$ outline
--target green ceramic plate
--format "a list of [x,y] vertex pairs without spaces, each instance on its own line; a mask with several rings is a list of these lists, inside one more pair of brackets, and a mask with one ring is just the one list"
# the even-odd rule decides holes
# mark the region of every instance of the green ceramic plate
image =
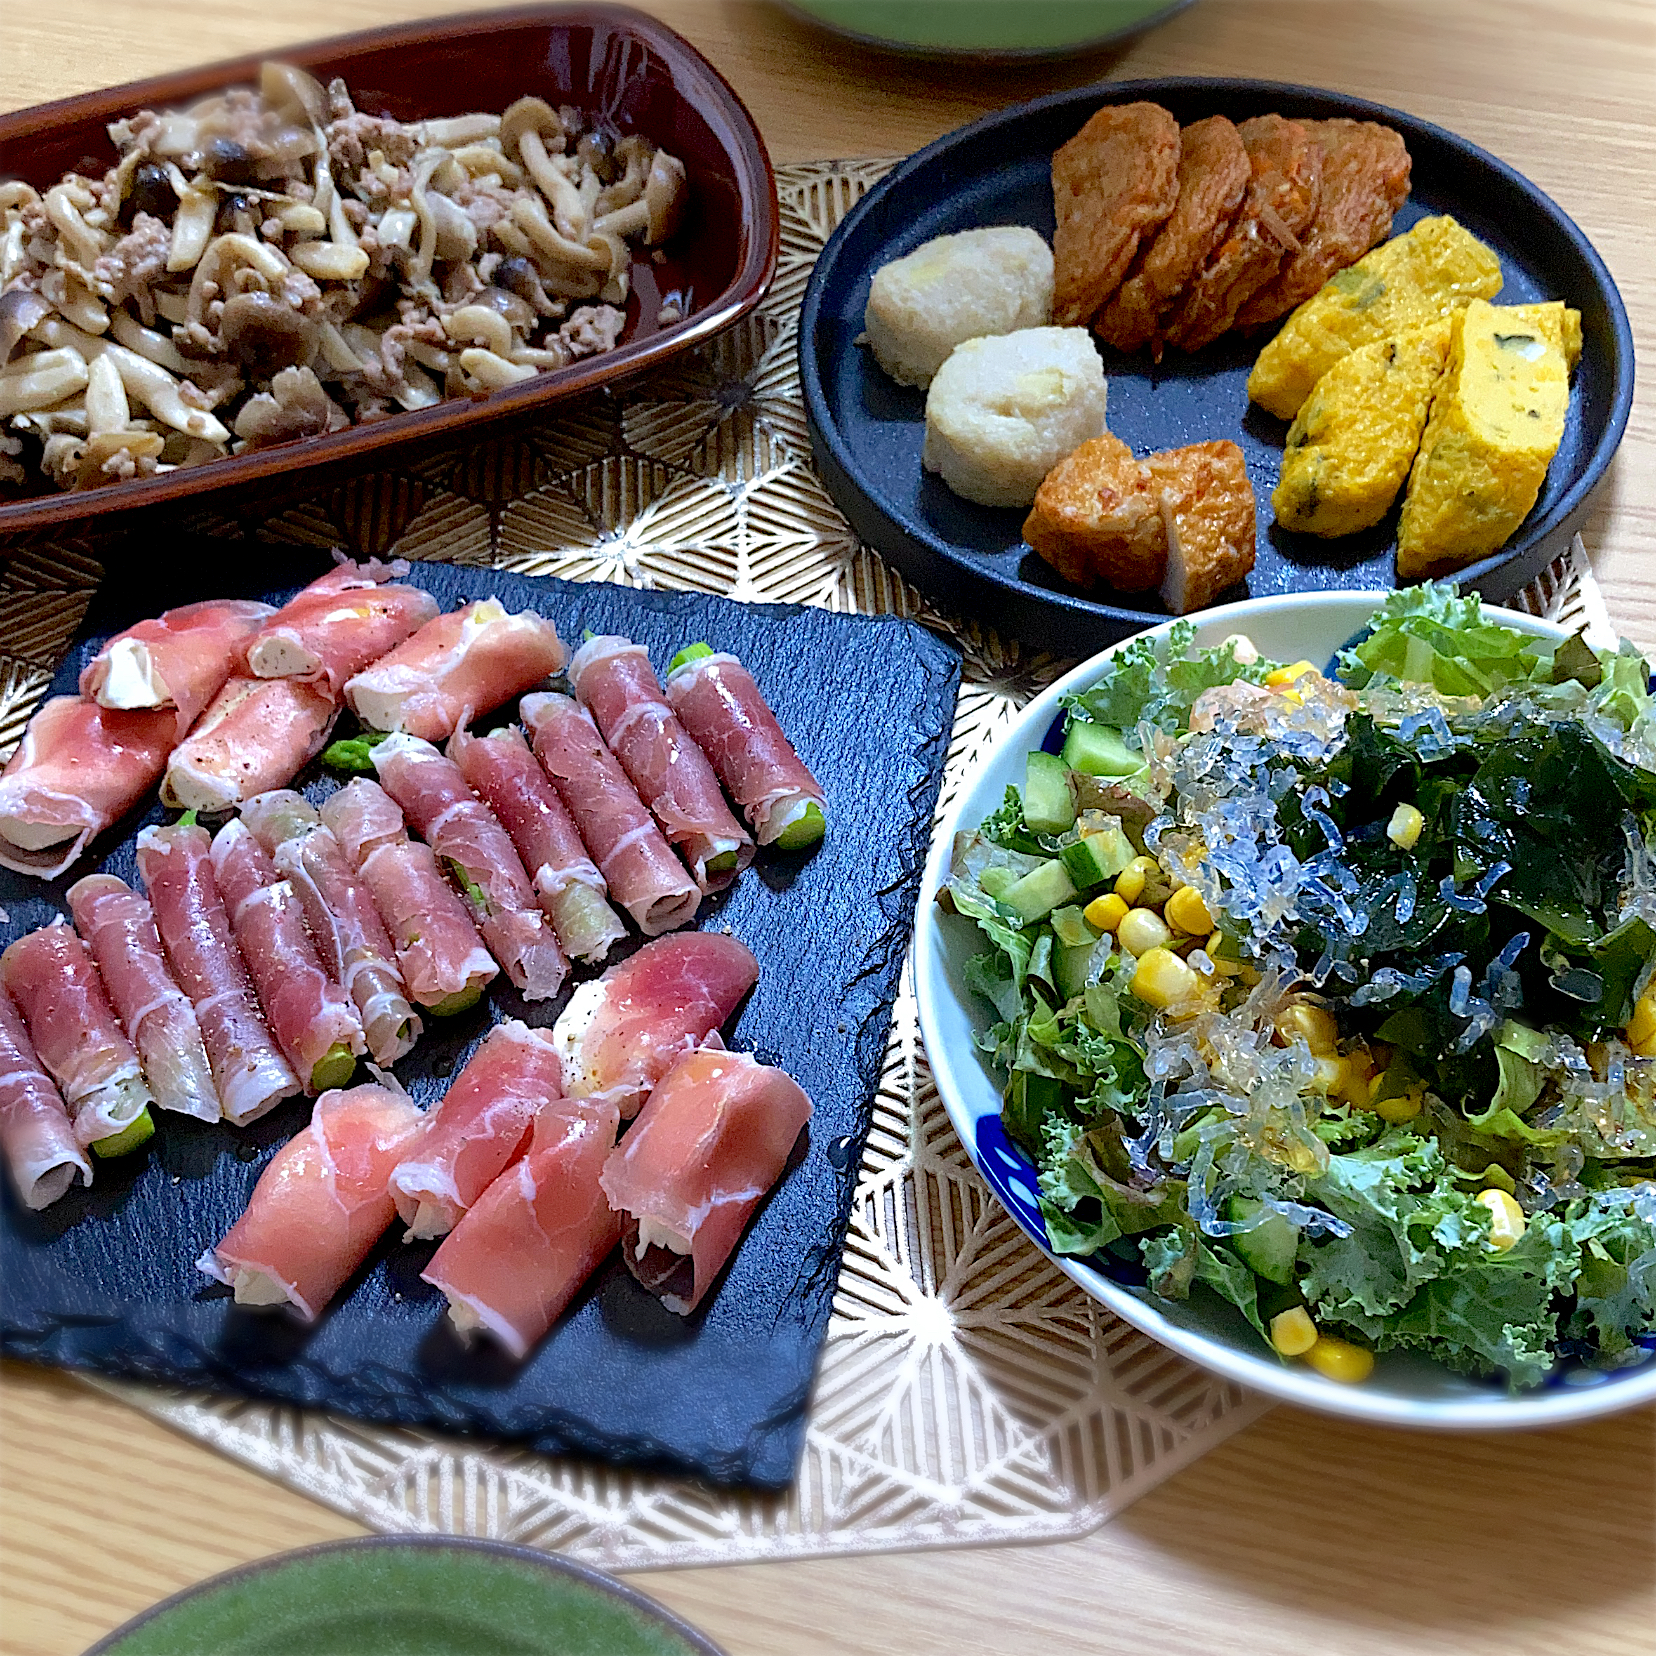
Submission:
[[1184,9],[1192,0],[781,0],[789,9],[864,43],[914,53],[998,58],[1047,57],[1121,42]]
[[489,1542],[427,1537],[398,1537],[325,1544],[264,1560],[222,1575],[164,1601],[94,1646],[87,1656],[722,1656],[717,1647],[649,1599],[600,1573],[548,1555]]

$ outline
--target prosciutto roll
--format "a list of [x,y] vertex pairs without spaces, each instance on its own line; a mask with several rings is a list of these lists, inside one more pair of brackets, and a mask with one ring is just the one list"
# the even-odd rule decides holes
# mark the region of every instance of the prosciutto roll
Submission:
[[339,710],[327,687],[295,678],[261,679],[239,675],[228,680],[183,743],[170,755],[162,788],[162,801],[173,808],[214,813],[227,811],[260,792],[284,787],[325,745]]
[[345,686],[346,700],[365,726],[376,731],[401,731],[433,742],[445,740],[462,722],[493,710],[563,668],[567,655],[552,622],[532,612],[509,614],[498,600],[490,597],[434,619],[372,666],[352,678]]
[[291,1304],[305,1322],[313,1322],[363,1260],[392,1221],[396,1210],[388,1188],[391,1174],[421,1126],[421,1114],[406,1095],[372,1084],[324,1094],[314,1106],[310,1123],[283,1146],[261,1173],[245,1211],[221,1242],[197,1260],[199,1270],[234,1288],[236,1303],[257,1306]]
[[384,788],[452,876],[487,947],[527,1000],[554,997],[568,974],[568,965],[548,918],[542,912],[515,847],[488,807],[473,794],[457,764],[428,742],[399,733],[374,746],[370,754]]
[[260,626],[247,643],[244,655],[248,669],[257,678],[295,677],[319,682],[337,700],[347,681],[439,615],[439,604],[427,591],[394,582],[394,577],[407,572],[407,562],[388,564],[375,560],[362,565],[346,561],[308,586]]
[[408,999],[393,944],[371,894],[314,807],[296,792],[277,791],[254,797],[242,807],[241,818],[300,897],[310,931],[330,976],[344,987],[359,1011],[370,1055],[380,1065],[389,1065],[413,1049],[423,1026]]
[[490,1185],[438,1249],[421,1276],[448,1296],[450,1319],[462,1334],[486,1329],[518,1360],[545,1334],[620,1238],[621,1224],[600,1187],[599,1176],[616,1138],[618,1118],[613,1104],[561,1099],[550,1100],[536,1115],[529,1150]]
[[269,856],[242,821],[234,818],[215,834],[210,853],[215,878],[241,954],[252,979],[270,1027],[289,1064],[308,1092],[319,1093],[346,1084],[354,1071],[357,1056],[366,1050],[364,1031],[353,1004],[324,968],[305,924],[302,907],[290,882],[281,878]]
[[614,756],[605,745],[590,715],[568,696],[545,694],[524,697],[520,709],[537,757],[551,779],[613,896],[648,937],[686,925],[694,916],[702,895],[672,850]]
[[674,847],[681,853],[703,893],[726,888],[754,857],[754,842],[730,812],[713,767],[671,710],[644,648],[620,636],[599,636],[586,641],[572,659],[568,675],[579,699],[592,715],[603,738]]
[[209,835],[197,826],[145,828],[137,840],[138,865],[174,977],[192,1001],[226,1120],[238,1125],[252,1121],[301,1088],[267,1028],[212,871]]
[[479,937],[468,912],[444,878],[429,846],[408,839],[401,810],[377,783],[358,778],[323,802],[322,818],[360,874],[396,947],[398,965],[410,995],[438,1015],[457,1013],[474,1004],[499,970]]
[[411,1240],[445,1236],[517,1155],[542,1104],[563,1095],[560,1063],[550,1035],[513,1020],[493,1027],[426,1120],[425,1128],[393,1175],[390,1188]]
[[8,995],[0,989],[0,1146],[24,1206],[37,1212],[67,1193],[78,1171],[84,1186],[93,1183],[93,1169],[76,1138],[64,1100],[39,1060],[17,1008]]
[[79,676],[80,695],[108,709],[135,710],[173,709],[175,717],[175,741],[182,739],[235,669],[249,635],[275,611],[268,604],[236,600],[215,600],[179,607],[140,623],[109,640]]
[[676,656],[665,687],[668,701],[745,814],[760,844],[777,844],[786,849],[804,848],[822,838],[826,822],[825,795],[819,783],[795,752],[749,672],[734,655],[714,653],[698,643]]
[[208,1121],[220,1119],[221,1107],[192,1002],[175,981],[167,964],[151,906],[145,898],[114,876],[96,873],[77,882],[67,894],[75,924],[87,946],[118,1015],[139,1056],[145,1077],[161,1108]]
[[741,941],[720,933],[691,933],[650,942],[597,978],[579,986],[552,1028],[562,1066],[566,1093],[573,1096],[612,1099],[623,1117],[631,1117],[679,1055],[702,1044],[727,1021],[758,978],[757,960]]
[[603,959],[614,942],[625,936],[625,927],[607,900],[607,887],[553,785],[516,726],[481,737],[471,736],[461,727],[450,740],[447,751],[467,781],[505,829],[530,876],[532,886],[567,956],[595,963]]
[[175,739],[175,717],[168,711],[112,711],[77,696],[48,699],[34,716],[0,778],[0,865],[19,872],[52,879],[68,869],[95,836],[136,806],[162,776]]
[[746,1055],[709,1047],[683,1055],[655,1087],[638,1121],[607,1159],[599,1182],[623,1222],[622,1256],[634,1276],[671,1310],[685,1315],[698,1305],[729,1258],[759,1203],[781,1176],[793,1146],[812,1114],[811,1100],[791,1077]]
[[120,1155],[144,1142],[154,1131],[148,1107],[155,1100],[143,1077],[139,1057],[119,1023],[85,944],[62,918],[15,941],[0,956],[0,984],[21,1013],[36,1054],[57,1085],[66,1104],[77,1142],[100,1155]]

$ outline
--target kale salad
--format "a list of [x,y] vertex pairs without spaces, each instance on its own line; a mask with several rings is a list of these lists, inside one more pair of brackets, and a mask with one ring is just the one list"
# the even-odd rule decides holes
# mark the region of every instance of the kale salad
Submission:
[[1004,1082],[1004,1126],[1034,1161],[1051,1247],[1141,1269],[1151,1294],[1176,1300],[1208,1289],[1232,1303],[1278,1353],[1339,1381],[1366,1379],[1377,1351],[1411,1347],[1458,1370],[1536,1386],[1563,1357],[1613,1367],[1647,1358],[1656,1316],[1656,721],[1646,661],[1628,644],[1611,654],[1574,637],[1558,645],[1491,623],[1475,598],[1430,585],[1394,594],[1333,671],[1264,661],[1245,637],[1197,652],[1189,624],[1119,650],[1094,686],[1067,700],[1063,753],[1030,753],[1024,787],[956,844],[942,905],[976,922],[985,945],[966,975],[995,1018],[980,1040]]

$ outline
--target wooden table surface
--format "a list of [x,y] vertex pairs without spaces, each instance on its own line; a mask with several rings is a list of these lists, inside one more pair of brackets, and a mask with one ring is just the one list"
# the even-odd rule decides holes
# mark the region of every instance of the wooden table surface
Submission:
[[[1131,1652],[1154,1656],[1338,1653],[1647,1653],[1656,1648],[1656,1409],[1573,1430],[1494,1437],[1431,1437],[1360,1428],[1283,1408],[1155,1491],[1094,1536],[1071,1544],[665,1572],[634,1579],[738,1655]],[[822,36],[769,7],[726,0],[645,0],[721,68],[754,112],[776,160],[906,152],[984,111],[1065,85],[1162,73],[1252,75],[1331,86],[1409,109],[1487,146],[1554,197],[1594,240],[1621,286],[1642,360],[1656,341],[1656,16],[1648,0],[1420,0],[1205,0],[1123,53],[1015,70],[891,61]],[[53,1372],[0,1365],[0,1650],[13,1656],[68,1656],[155,1599],[228,1566],[295,1545],[360,1533],[360,1527]],[[12,108],[187,65],[455,7],[451,0],[6,0],[0,7],[0,108]],[[1656,398],[1647,382],[1586,537],[1617,624],[1645,645],[1656,644]]]

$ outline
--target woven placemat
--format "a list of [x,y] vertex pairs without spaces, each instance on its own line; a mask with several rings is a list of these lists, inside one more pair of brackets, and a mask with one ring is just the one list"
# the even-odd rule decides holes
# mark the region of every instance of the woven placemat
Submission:
[[[96,1387],[380,1531],[471,1534],[559,1552],[615,1570],[1080,1536],[1264,1411],[1266,1403],[1176,1357],[1105,1312],[1032,1248],[974,1173],[941,1108],[917,1033],[911,972],[904,972],[797,1484],[786,1496],[756,1496],[234,1398],[88,1379]],[[909,615],[954,637],[968,661],[939,809],[1025,701],[1068,665],[936,613],[853,536],[811,472],[795,364],[797,311],[811,267],[838,219],[892,162],[826,162],[779,169],[784,244],[776,282],[762,310],[686,363],[621,396],[591,398],[542,423],[303,498],[273,516],[219,502],[177,514],[180,529],[477,563],[521,571]],[[14,741],[97,582],[99,529],[0,547],[0,741]],[[1522,598],[1533,612],[1609,628],[1583,555],[1560,560]]]

